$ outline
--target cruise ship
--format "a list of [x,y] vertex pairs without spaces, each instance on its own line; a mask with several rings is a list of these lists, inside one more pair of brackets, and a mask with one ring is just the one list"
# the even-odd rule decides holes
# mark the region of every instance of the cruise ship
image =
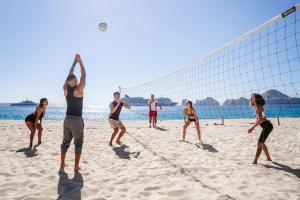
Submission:
[[[122,101],[126,102],[132,106],[148,106],[148,103],[149,99],[146,99],[142,97],[130,97],[127,95],[125,95],[122,99]],[[179,103],[174,102],[169,98],[165,98],[161,97],[156,99],[161,106],[175,106]]]
[[27,100],[17,103],[13,103],[9,105],[11,106],[36,106],[39,104],[37,103],[36,103],[26,99]]

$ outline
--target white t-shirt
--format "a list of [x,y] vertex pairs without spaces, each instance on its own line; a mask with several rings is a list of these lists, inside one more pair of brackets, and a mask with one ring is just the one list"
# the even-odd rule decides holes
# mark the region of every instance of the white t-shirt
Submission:
[[148,101],[148,105],[150,105],[150,111],[157,111],[157,108],[158,104],[157,100],[152,100],[154,101],[150,100]]

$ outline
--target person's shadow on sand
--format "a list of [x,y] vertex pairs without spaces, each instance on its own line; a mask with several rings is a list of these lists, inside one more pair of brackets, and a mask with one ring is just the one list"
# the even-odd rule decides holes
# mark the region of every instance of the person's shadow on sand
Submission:
[[262,164],[263,167],[264,165],[264,167],[273,169],[283,171],[294,175],[298,177],[299,179],[300,177],[300,169],[294,169],[286,165],[278,163],[279,162],[273,162],[275,161],[271,162],[275,165],[277,166],[274,166],[266,164]]
[[169,130],[162,127],[156,127],[155,129],[159,130],[160,131],[167,131]]
[[196,145],[197,147],[203,149],[203,150],[207,150],[212,153],[216,153],[219,151],[212,146],[214,145],[209,144],[205,143],[207,144],[203,143],[202,145]]
[[38,156],[37,144],[36,146],[35,144],[34,148],[29,147],[23,148],[20,149],[15,152],[19,153],[17,152],[23,152],[28,158]]
[[58,200],[81,200],[81,190],[83,187],[83,178],[81,174],[82,173],[77,172],[75,173],[73,178],[71,179],[68,178],[68,174],[63,170],[60,170],[58,174],[59,174],[58,189]]
[[131,159],[130,155],[133,154],[134,154],[134,158],[138,158],[138,157],[140,154],[140,152],[128,152],[124,150],[129,146],[123,145],[119,147],[113,147],[113,150],[118,157],[123,159],[127,159],[129,160]]

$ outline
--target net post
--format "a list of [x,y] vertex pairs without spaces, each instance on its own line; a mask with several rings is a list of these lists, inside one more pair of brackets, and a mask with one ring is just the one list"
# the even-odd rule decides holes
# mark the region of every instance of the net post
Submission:
[[120,85],[118,88],[118,90],[121,96],[121,91],[122,89]]
[[222,121],[221,125],[224,125],[224,118],[222,114]]
[[277,123],[279,127],[280,125],[280,120],[278,116],[277,117]]

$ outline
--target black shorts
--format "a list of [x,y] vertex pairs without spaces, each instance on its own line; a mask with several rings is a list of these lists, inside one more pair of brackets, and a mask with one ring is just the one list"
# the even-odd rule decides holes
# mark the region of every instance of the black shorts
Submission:
[[261,143],[265,143],[266,140],[273,129],[273,127],[272,123],[268,120],[265,121],[259,125],[262,127],[262,131],[258,141]]
[[28,115],[25,119],[25,122],[35,122],[35,116],[32,114]]

